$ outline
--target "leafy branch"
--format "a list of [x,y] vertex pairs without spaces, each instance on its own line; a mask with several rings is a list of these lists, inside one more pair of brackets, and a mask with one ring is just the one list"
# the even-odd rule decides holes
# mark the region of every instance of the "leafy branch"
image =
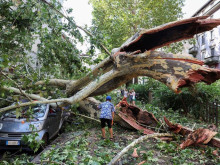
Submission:
[[[66,16],[58,10],[50,3],[45,0],[41,0],[42,2],[46,4],[55,11],[69,21],[72,25],[77,27],[82,30],[89,36],[93,38],[95,38],[89,31],[84,28],[80,26],[75,24],[70,18]],[[111,54],[107,49],[102,43],[98,42],[101,48],[109,55],[111,55]]]

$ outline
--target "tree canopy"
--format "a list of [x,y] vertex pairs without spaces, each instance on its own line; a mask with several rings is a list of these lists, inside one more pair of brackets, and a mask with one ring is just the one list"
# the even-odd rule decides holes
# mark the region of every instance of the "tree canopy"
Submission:
[[104,0],[100,1],[94,0],[90,0],[90,4],[91,3],[94,9],[92,13],[93,15],[93,19],[92,23],[93,25],[91,29],[94,34],[98,34],[99,39],[103,41],[110,51],[114,48],[118,47],[128,39],[131,35],[136,33],[140,28],[144,28],[149,29],[166,23],[180,19],[183,15],[182,10],[184,0],[159,0],[155,1],[149,0],[140,0],[142,1],[134,0]]
[[[0,14],[1,18],[0,25],[1,28],[0,51],[2,63],[1,64],[1,68],[13,68],[15,74],[19,77],[19,75],[30,76],[36,72],[36,65],[40,66],[40,74],[36,75],[38,80],[46,77],[50,74],[50,77],[62,77],[71,76],[84,71],[79,56],[81,52],[75,45],[79,42],[83,42],[83,38],[75,24],[73,18],[69,17],[71,21],[62,21],[63,16],[58,14],[54,9],[61,10],[63,6],[57,1],[51,1],[52,8],[42,0],[43,1],[28,0],[30,1],[14,1],[2,0],[0,6]],[[32,74],[28,74],[29,71]]]

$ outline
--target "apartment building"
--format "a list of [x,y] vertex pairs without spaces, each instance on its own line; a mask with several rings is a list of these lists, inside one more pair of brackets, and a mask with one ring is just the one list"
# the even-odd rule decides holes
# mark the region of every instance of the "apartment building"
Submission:
[[[220,69],[220,26],[217,26],[217,27],[209,31],[199,34],[195,36],[196,43],[190,48],[188,53],[191,54],[198,59],[205,62],[204,63],[205,65],[211,68],[216,68]],[[192,15],[192,17],[201,16],[209,16],[210,19],[220,19],[220,1],[218,0],[210,0],[205,4],[196,12]]]

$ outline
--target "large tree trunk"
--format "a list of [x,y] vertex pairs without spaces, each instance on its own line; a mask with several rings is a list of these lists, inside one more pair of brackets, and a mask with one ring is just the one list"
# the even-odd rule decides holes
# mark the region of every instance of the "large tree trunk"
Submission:
[[[209,84],[219,79],[220,79],[220,70],[203,67],[203,62],[191,57],[190,55],[170,54],[153,50],[177,41],[190,38],[195,34],[203,32],[212,29],[220,24],[220,19],[207,19],[204,17],[196,17],[192,18],[169,23],[149,30],[142,29],[127,41],[119,48],[114,49],[111,56],[106,59],[99,64],[87,75],[78,80],[74,81],[53,79],[53,80],[46,81],[44,84],[56,86],[62,88],[66,88],[67,98],[48,100],[44,98],[38,99],[43,101],[30,102],[29,104],[40,103],[58,103],[56,102],[73,104],[82,100],[90,96],[100,95],[111,91],[115,89],[129,81],[133,78],[139,76],[146,76],[151,77],[167,85],[171,89],[177,93],[180,92],[179,88],[192,85],[192,84],[203,81]],[[28,96],[35,99],[32,94],[28,94],[25,90],[20,90],[21,94]],[[13,106],[0,109],[1,112],[14,108],[16,106]],[[19,93],[19,91],[12,90],[8,87],[3,87],[4,89]],[[28,105],[28,103],[17,105],[17,107]],[[41,85],[45,82],[40,81],[36,85]]]

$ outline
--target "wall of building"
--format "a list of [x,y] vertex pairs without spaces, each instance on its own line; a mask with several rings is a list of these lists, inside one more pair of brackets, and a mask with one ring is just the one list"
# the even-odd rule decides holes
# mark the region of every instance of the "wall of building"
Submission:
[[[196,42],[196,43],[190,50],[189,48],[189,53],[193,54],[197,59],[204,61],[207,66],[212,68],[216,68],[220,69],[220,26],[217,27],[209,31],[199,34],[195,36]],[[207,6],[204,6],[192,16],[200,16],[204,15],[211,14],[209,18],[215,19],[219,19],[220,15],[220,9],[219,11],[220,2],[215,0],[211,1],[208,1],[206,5]]]

